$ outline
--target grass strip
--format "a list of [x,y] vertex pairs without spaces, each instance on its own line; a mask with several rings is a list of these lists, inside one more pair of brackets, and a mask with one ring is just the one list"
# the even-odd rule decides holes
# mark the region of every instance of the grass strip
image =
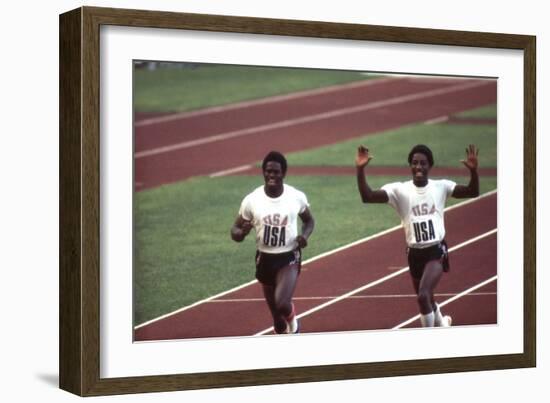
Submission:
[[[261,177],[236,176],[220,178],[198,178],[137,193],[135,203],[134,306],[134,324],[138,324],[252,280],[254,276],[254,258],[255,247],[253,236],[249,236],[243,243],[237,244],[230,239],[229,230],[235,218],[242,198],[249,192],[262,183]],[[392,208],[385,205],[365,205],[360,202],[354,177],[328,176],[298,176],[288,178],[287,182],[304,191],[308,197],[316,222],[315,231],[310,240],[310,244],[304,251],[304,260],[399,224],[399,218]],[[374,177],[369,181],[373,187],[379,187],[386,183],[409,178],[384,177]],[[482,192],[496,188],[496,178],[483,178],[481,184]],[[461,183],[466,182],[466,177],[452,178]],[[451,198],[449,205],[458,202]]]
[[182,64],[164,65],[154,70],[134,69],[134,111],[139,112],[178,112],[228,104],[240,101],[256,99],[310,89],[368,79],[375,77],[354,71],[347,71],[274,67],[262,67],[227,65],[193,64]]
[[289,165],[314,166],[340,166],[353,164],[358,145],[363,144],[367,146],[374,157],[371,165],[382,166],[406,166],[408,153],[415,144],[427,144],[434,154],[435,166],[458,167],[462,166],[460,162],[465,156],[465,149],[468,144],[476,144],[480,150],[479,159],[480,167],[495,167],[497,162],[496,131],[496,125],[443,124],[417,124],[349,140],[326,146],[316,148],[301,152],[287,154]]

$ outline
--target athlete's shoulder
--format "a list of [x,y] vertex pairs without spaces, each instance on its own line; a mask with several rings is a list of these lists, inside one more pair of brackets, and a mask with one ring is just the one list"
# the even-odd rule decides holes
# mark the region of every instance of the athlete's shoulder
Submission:
[[300,201],[302,203],[307,204],[307,197],[305,193],[291,185],[285,184],[284,185],[284,193],[287,198]]
[[261,197],[264,192],[263,186],[259,186],[246,195],[243,199],[243,201],[248,201],[256,199],[259,197]]
[[446,179],[441,179],[437,180],[434,180],[431,185],[431,192],[435,195],[439,195],[442,197],[446,198],[450,196],[454,190],[455,186],[456,186],[456,182]]
[[456,183],[453,181],[446,179],[429,179],[430,183],[435,187],[442,189],[445,189],[454,186]]
[[297,188],[287,183],[284,183],[283,186],[285,191],[297,191]]
[[402,182],[391,182],[384,185],[382,187],[383,190],[390,190],[394,191],[405,190],[412,186],[412,180],[408,181]]
[[263,194],[264,192],[264,185],[261,185],[259,186],[253,190],[250,194],[252,195],[253,194]]
[[284,192],[288,193],[289,194],[303,194],[305,193],[291,185],[285,183],[283,186],[284,186]]

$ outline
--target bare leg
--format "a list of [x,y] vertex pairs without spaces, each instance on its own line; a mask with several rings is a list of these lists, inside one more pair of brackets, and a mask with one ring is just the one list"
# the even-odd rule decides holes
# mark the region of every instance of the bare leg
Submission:
[[435,311],[436,307],[434,297],[434,291],[441,278],[443,272],[440,260],[432,260],[426,264],[423,275],[420,281],[417,292],[418,298],[418,302],[421,314],[425,315]]
[[[417,279],[413,277],[411,277],[413,285],[416,295],[420,294],[419,293],[420,283],[420,279]],[[434,313],[437,309],[437,305],[433,299],[432,300],[433,306],[432,306]]]
[[280,269],[277,275],[275,287],[263,285],[264,296],[273,317],[274,327],[276,333],[285,333],[287,328],[287,318],[292,314],[292,297],[294,293],[299,272],[298,265],[291,265]]
[[262,284],[263,293],[268,306],[272,316],[274,325],[275,332],[279,334],[285,332],[287,327],[286,320],[282,316],[278,314],[275,301],[275,288],[276,287]]
[[275,302],[278,313],[286,318],[292,313],[292,298],[295,290],[299,272],[298,265],[294,264],[283,268],[278,272],[275,290]]
[[420,279],[417,279],[411,276],[411,278],[416,295],[418,295],[420,282]]

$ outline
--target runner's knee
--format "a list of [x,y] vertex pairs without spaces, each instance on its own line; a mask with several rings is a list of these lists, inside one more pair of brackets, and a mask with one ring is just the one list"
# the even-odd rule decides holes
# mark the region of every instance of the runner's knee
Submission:
[[285,317],[289,316],[292,312],[292,305],[290,301],[277,301],[276,305],[277,313],[282,316]]
[[431,304],[432,298],[431,294],[429,291],[421,289],[418,294],[417,299],[419,305],[426,308],[431,307],[432,303]]

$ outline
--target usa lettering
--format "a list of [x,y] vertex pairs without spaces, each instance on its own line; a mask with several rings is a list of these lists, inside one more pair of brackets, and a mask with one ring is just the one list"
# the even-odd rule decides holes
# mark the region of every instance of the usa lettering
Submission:
[[263,217],[263,223],[267,225],[282,226],[286,226],[288,221],[288,216],[284,216],[284,218],[281,218],[281,215],[278,213],[266,216]]
[[272,247],[281,246],[286,246],[286,227],[280,227],[265,225],[264,230],[263,243],[268,246],[274,246]]
[[281,217],[281,214],[276,213],[263,217],[262,222],[263,220],[264,226],[263,241],[264,245],[273,247],[282,246],[286,246],[286,226],[288,222],[288,216]]
[[414,216],[420,216],[434,214],[435,212],[435,205],[433,205],[430,209],[427,203],[422,203],[424,204],[414,206],[412,209],[412,212]]
[[432,220],[426,220],[428,221],[417,222],[413,223],[413,227],[414,231],[415,239],[417,243],[429,241],[436,239],[434,226]]

